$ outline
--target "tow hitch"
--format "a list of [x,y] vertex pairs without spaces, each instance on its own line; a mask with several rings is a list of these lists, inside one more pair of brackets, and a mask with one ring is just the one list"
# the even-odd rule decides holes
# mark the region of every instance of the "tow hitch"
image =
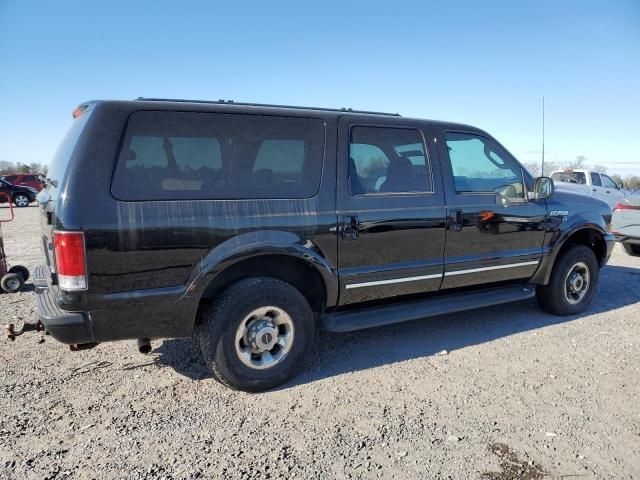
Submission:
[[34,330],[37,332],[43,332],[43,334],[47,334],[44,326],[39,319],[35,325],[22,322],[18,329],[14,323],[10,323],[5,325],[5,329],[7,337],[13,342],[17,336],[22,335],[26,331]]

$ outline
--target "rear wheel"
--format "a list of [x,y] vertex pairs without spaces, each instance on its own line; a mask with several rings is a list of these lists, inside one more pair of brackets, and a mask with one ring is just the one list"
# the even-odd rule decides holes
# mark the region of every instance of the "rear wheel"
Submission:
[[217,301],[203,313],[203,322],[198,328],[196,334],[205,363],[220,382],[231,388],[252,392],[262,391],[283,384],[295,375],[302,366],[312,347],[315,325],[311,308],[303,295],[290,284],[269,277],[258,277],[237,282],[224,291]]
[[9,273],[16,273],[22,276],[23,280],[23,282],[25,282],[29,279],[30,275],[30,274],[29,270],[25,267],[21,265],[14,265],[9,269]]
[[14,197],[14,203],[16,207],[27,207],[31,202],[30,198],[27,195],[23,194],[16,194]]
[[640,245],[635,244],[623,243],[622,244],[622,245],[626,253],[632,256],[640,256]]
[[567,315],[581,313],[589,307],[597,284],[599,269],[598,263],[594,253],[590,248],[582,245],[575,245],[564,252],[561,258],[557,259],[548,285],[538,285],[537,290],[537,296],[539,304],[544,310],[557,315]]
[[14,273],[9,273],[0,278],[0,288],[4,291],[8,293],[12,293],[17,292],[21,289],[24,283],[23,278],[20,274]]

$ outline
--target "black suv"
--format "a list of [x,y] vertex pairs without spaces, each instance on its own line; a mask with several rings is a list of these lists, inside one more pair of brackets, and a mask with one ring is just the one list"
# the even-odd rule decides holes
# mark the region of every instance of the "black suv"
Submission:
[[606,203],[584,196],[554,191],[550,178],[534,179],[508,151],[486,132],[467,125],[405,118],[392,114],[327,109],[141,98],[135,101],[93,101],[74,110],[74,123],[50,166],[46,188],[40,195],[46,264],[36,270],[38,314],[52,336],[76,349],[90,348],[100,342],[138,338],[141,350],[149,350],[149,339],[196,336],[206,363],[218,380],[236,389],[259,391],[284,383],[301,367],[311,347],[316,327],[342,332],[530,298],[536,295],[543,309],[559,315],[581,313],[592,300],[600,268],[605,265],[615,242],[607,230],[611,212]]

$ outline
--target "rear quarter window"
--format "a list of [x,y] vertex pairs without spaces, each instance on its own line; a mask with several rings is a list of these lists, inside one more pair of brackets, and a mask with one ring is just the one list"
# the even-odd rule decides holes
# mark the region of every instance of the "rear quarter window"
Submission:
[[47,177],[57,185],[62,180],[78,140],[94,109],[91,109],[84,113],[74,120],[70,128],[58,148],[49,166]]
[[324,123],[321,119],[237,114],[139,111],[130,116],[118,155],[112,186],[112,194],[120,200],[168,200],[270,198],[308,198],[314,196],[319,189],[324,153]]

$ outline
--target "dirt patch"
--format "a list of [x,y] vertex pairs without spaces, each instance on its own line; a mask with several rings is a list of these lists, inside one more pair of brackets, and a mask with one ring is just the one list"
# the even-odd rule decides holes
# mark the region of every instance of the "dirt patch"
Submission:
[[481,475],[481,480],[540,480],[549,474],[539,465],[532,460],[521,460],[518,455],[506,445],[502,443],[496,443],[490,446],[490,451],[500,458],[500,462],[501,472],[486,472]]

